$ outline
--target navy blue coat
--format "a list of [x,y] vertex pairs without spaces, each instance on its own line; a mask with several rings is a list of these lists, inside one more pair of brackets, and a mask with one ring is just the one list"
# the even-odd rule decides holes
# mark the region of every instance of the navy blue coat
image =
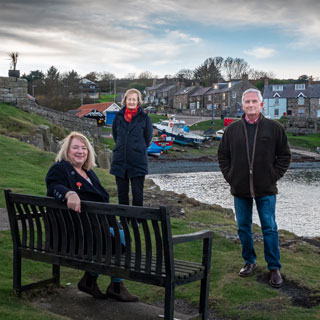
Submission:
[[[89,201],[102,202],[109,202],[109,195],[100,182],[93,170],[86,171],[86,172],[92,183],[92,185],[85,179],[80,175],[77,172],[69,162],[63,160],[56,163],[49,169],[45,179],[47,187],[47,195],[53,197],[60,202],[65,202],[65,194],[69,191],[75,191],[78,195],[81,200]],[[80,189],[77,184],[81,183]]]
[[129,124],[124,118],[125,108],[122,108],[115,117],[112,127],[112,132],[115,145],[113,152],[113,156],[110,173],[121,178],[125,178],[126,174],[128,178],[144,176],[148,173],[147,158],[147,149],[152,139],[153,128],[151,120],[141,107],[139,107],[137,114],[133,116],[132,120]]

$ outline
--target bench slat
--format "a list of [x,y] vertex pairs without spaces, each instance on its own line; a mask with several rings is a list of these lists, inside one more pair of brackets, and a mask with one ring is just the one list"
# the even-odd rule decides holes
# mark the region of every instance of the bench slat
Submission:
[[34,205],[29,206],[31,207],[33,217],[35,218],[37,231],[37,248],[39,251],[42,247],[42,228],[40,220],[40,215],[39,217],[38,211]]
[[25,219],[23,211],[21,207],[20,203],[16,203],[15,205],[17,209],[19,214],[19,218],[21,222],[22,234],[22,247],[26,247],[27,245],[27,231]]

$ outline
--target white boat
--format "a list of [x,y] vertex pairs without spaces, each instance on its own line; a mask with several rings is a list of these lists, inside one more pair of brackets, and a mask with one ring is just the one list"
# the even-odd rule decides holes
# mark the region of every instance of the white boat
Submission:
[[189,128],[186,125],[184,121],[172,118],[167,120],[162,120],[157,123],[153,124],[153,128],[157,129],[159,135],[165,134],[169,137],[173,137],[175,142],[184,145],[201,145],[206,139],[205,137],[189,132]]

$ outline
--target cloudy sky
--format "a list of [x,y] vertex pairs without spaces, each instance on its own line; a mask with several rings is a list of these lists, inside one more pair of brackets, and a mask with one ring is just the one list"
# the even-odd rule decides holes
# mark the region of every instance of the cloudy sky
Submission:
[[240,0],[85,0],[0,0],[0,76],[6,76],[9,68],[8,52],[18,51],[20,55],[17,67],[21,73],[28,73],[32,70],[41,70],[45,73],[52,64],[62,72],[69,71],[73,69],[82,75],[92,71],[112,73],[121,78],[129,73],[139,73],[147,70],[159,76],[173,75],[182,68],[193,69],[201,64],[206,58],[220,56],[225,58],[229,56],[243,58],[254,69],[272,72],[279,78],[295,78],[304,74],[320,77],[320,0],[270,0],[266,1]]

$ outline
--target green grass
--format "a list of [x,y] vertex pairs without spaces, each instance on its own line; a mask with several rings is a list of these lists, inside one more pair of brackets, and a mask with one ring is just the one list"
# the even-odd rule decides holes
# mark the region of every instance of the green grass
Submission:
[[[211,126],[211,120],[207,120],[195,124],[191,126],[190,125],[190,130],[200,130],[204,131],[209,129]],[[218,119],[216,120],[214,120],[214,125],[213,127],[215,131],[219,130],[224,128],[224,120]]]
[[56,136],[57,138],[62,139],[68,131],[60,127],[53,125],[45,119],[35,114],[23,111],[11,105],[7,104],[0,104],[0,134],[3,135],[3,134],[8,135],[15,137],[19,137],[25,135],[29,136],[34,135],[38,126],[42,124],[46,125],[50,127],[50,132]]
[[293,134],[291,133],[287,133],[288,139],[289,142],[291,146],[302,147],[314,152],[316,151],[316,147],[320,147],[320,135],[319,133],[300,136],[293,136]]
[[116,98],[117,94],[106,94],[104,95],[100,95],[100,103],[108,102],[112,102],[115,101],[115,96]]

